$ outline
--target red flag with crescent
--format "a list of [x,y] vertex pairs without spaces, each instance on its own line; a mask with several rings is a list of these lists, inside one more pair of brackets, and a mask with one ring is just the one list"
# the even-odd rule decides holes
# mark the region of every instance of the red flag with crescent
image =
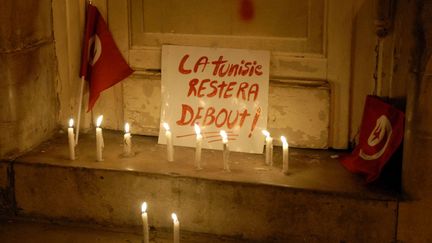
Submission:
[[98,98],[101,92],[111,87],[124,79],[134,72],[129,66],[117,47],[105,21],[96,7],[90,4],[89,3],[87,10],[86,23],[82,53],[80,76],[84,76],[85,80],[89,81],[89,97],[88,112],[92,109]]
[[398,148],[403,140],[404,126],[404,113],[392,106],[373,96],[367,96],[359,135],[359,143],[351,154],[341,157],[341,163],[350,171],[354,173],[364,174],[368,183],[376,180],[379,176],[383,167]]

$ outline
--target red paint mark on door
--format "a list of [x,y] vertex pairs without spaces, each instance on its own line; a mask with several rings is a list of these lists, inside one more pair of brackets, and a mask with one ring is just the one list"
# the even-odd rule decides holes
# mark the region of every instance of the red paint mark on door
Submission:
[[254,5],[253,4],[253,0],[241,0],[240,7],[240,15],[241,19],[245,21],[249,21],[253,19],[255,15]]

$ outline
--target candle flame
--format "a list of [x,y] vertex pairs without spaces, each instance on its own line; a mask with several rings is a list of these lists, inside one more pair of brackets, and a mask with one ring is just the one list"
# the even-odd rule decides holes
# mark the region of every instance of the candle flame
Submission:
[[270,133],[266,130],[262,130],[263,135],[267,137],[270,137]]
[[288,145],[288,143],[285,136],[281,136],[280,138],[283,144],[284,145]]
[[143,202],[141,206],[141,209],[142,213],[145,213],[147,209],[147,203],[145,202]]
[[125,133],[129,133],[130,131],[130,127],[129,123],[125,123]]
[[228,138],[227,134],[223,129],[222,131],[221,129],[220,134],[222,138],[223,143],[227,143],[228,142]]
[[72,128],[74,124],[74,120],[72,119],[70,119],[69,122],[69,127],[71,127]]
[[165,130],[168,131],[170,130],[170,127],[168,123],[165,122],[162,124]]
[[171,216],[172,218],[174,223],[179,221],[178,220],[178,219],[176,214],[174,213],[172,213]]
[[201,134],[201,130],[198,124],[194,124],[194,128],[196,133],[196,135],[200,135]]
[[101,115],[97,118],[96,125],[98,127],[100,127],[101,124],[103,119],[103,115]]

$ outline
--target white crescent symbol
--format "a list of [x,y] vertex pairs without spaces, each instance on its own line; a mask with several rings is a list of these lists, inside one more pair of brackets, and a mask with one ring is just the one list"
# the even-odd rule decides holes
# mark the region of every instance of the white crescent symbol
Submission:
[[[88,51],[89,49],[88,57],[89,63],[93,66],[99,59],[101,55],[102,51],[102,47],[100,39],[97,34],[94,34],[90,39],[88,44],[89,46]],[[89,52],[94,52],[92,53]]]
[[391,123],[388,118],[384,115],[382,115],[377,119],[375,128],[372,131],[368,139],[368,145],[372,147],[375,146],[381,142],[386,135],[386,141],[383,147],[377,153],[370,155],[364,153],[362,149],[360,149],[359,156],[365,160],[375,160],[382,156],[382,155],[385,151],[389,143],[392,133],[392,127]]

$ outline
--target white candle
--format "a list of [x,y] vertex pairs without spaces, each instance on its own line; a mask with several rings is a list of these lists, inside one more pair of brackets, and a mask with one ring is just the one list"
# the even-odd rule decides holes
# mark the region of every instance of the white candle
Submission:
[[143,202],[141,206],[142,216],[141,214],[143,226],[143,233],[144,243],[149,243],[149,233],[148,218],[146,210],[147,210],[147,203],[145,202]]
[[196,141],[195,158],[195,163],[196,169],[200,170],[202,169],[201,164],[201,156],[202,144],[202,140],[203,138],[201,134],[201,130],[198,124],[195,124],[194,126],[196,134]]
[[283,151],[283,160],[282,169],[283,173],[287,174],[288,173],[289,165],[288,151],[289,147],[288,143],[285,137],[283,136],[281,136],[282,145]]
[[270,135],[270,133],[266,130],[262,130],[263,135],[266,136],[266,144],[265,157],[265,161],[266,165],[268,165],[272,166],[273,162],[272,160],[273,152],[273,139]]
[[125,126],[124,143],[123,151],[125,156],[131,156],[132,154],[132,145],[131,138],[130,127],[129,123],[126,123]]
[[100,128],[103,118],[103,116],[102,115],[97,118],[96,126],[96,160],[99,161],[103,161],[102,154],[104,146],[103,134],[102,133],[102,128]]
[[271,136],[270,143],[270,161],[269,159],[270,163],[270,166],[273,166],[273,139]]
[[180,238],[179,237],[179,221],[176,214],[174,213],[172,213],[171,216],[173,220],[173,242],[175,243],[179,243]]
[[69,121],[68,135],[69,149],[70,160],[75,160],[75,137],[73,125],[74,125],[74,121],[75,120],[71,119]]
[[229,155],[228,138],[227,134],[223,129],[222,131],[221,129],[220,134],[222,138],[223,148],[223,156],[224,170],[229,172],[230,171],[229,162]]
[[167,160],[171,162],[174,161],[174,151],[172,138],[172,134],[170,130],[170,128],[168,124],[164,122],[163,125],[163,126],[166,131],[165,133],[167,146]]

